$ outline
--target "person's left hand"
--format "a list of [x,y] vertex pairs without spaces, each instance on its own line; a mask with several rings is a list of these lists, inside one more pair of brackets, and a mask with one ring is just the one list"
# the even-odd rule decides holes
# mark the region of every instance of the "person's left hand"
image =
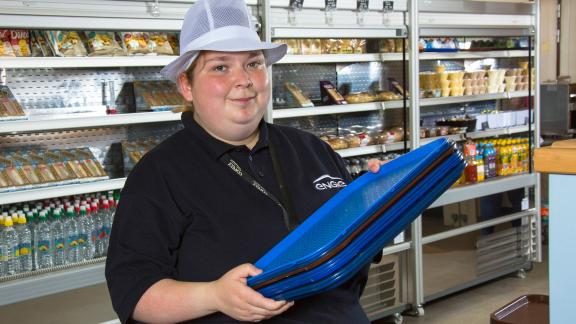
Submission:
[[389,161],[383,161],[376,159],[370,159],[367,163],[369,171],[373,173],[378,173],[380,169],[381,165],[382,165],[388,162]]

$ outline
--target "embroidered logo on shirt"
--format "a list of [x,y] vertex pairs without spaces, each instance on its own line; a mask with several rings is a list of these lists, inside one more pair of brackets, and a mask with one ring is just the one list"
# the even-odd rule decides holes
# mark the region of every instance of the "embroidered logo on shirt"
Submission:
[[320,177],[313,181],[314,186],[316,190],[324,190],[336,188],[342,188],[346,186],[346,184],[343,180],[342,178],[334,177],[331,176],[326,174]]

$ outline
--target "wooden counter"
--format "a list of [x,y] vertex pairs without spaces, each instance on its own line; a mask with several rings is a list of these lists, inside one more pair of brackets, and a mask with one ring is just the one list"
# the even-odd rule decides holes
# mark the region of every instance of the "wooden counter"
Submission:
[[534,155],[534,163],[535,171],[543,173],[568,174],[576,174],[576,139],[567,140],[554,142],[551,146],[539,148],[536,149]]

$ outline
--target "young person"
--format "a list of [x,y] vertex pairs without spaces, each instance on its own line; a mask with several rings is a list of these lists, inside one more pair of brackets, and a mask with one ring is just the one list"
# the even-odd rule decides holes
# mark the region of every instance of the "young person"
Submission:
[[[351,180],[340,157],[326,144],[311,134],[291,128],[266,123],[262,120],[272,93],[267,68],[286,54],[286,45],[261,42],[251,25],[246,5],[242,0],[198,0],[186,14],[181,33],[181,55],[161,71],[177,84],[184,98],[193,103],[193,110],[182,114],[183,129],[167,139],[143,157],[128,177],[115,216],[106,265],[106,277],[114,308],[122,322],[176,322],[227,323],[241,321],[280,323],[369,323],[359,303],[359,298],[367,278],[368,266],[346,283],[332,290],[294,302],[271,300],[246,285],[246,279],[262,271],[251,265]],[[338,186],[317,186],[326,176],[337,180]],[[372,161],[371,168],[376,172],[380,165]]]

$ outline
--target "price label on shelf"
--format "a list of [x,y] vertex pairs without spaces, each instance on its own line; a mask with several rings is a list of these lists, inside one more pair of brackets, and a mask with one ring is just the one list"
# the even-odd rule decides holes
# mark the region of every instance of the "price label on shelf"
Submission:
[[301,10],[303,7],[303,1],[305,0],[290,0],[290,6],[292,9],[296,9]]
[[363,11],[367,11],[369,7],[369,0],[357,0],[357,10],[363,12]]
[[394,10],[394,1],[383,1],[383,11],[386,12],[390,12]]
[[337,0],[325,0],[325,7],[326,11],[329,11],[336,10],[337,6]]

